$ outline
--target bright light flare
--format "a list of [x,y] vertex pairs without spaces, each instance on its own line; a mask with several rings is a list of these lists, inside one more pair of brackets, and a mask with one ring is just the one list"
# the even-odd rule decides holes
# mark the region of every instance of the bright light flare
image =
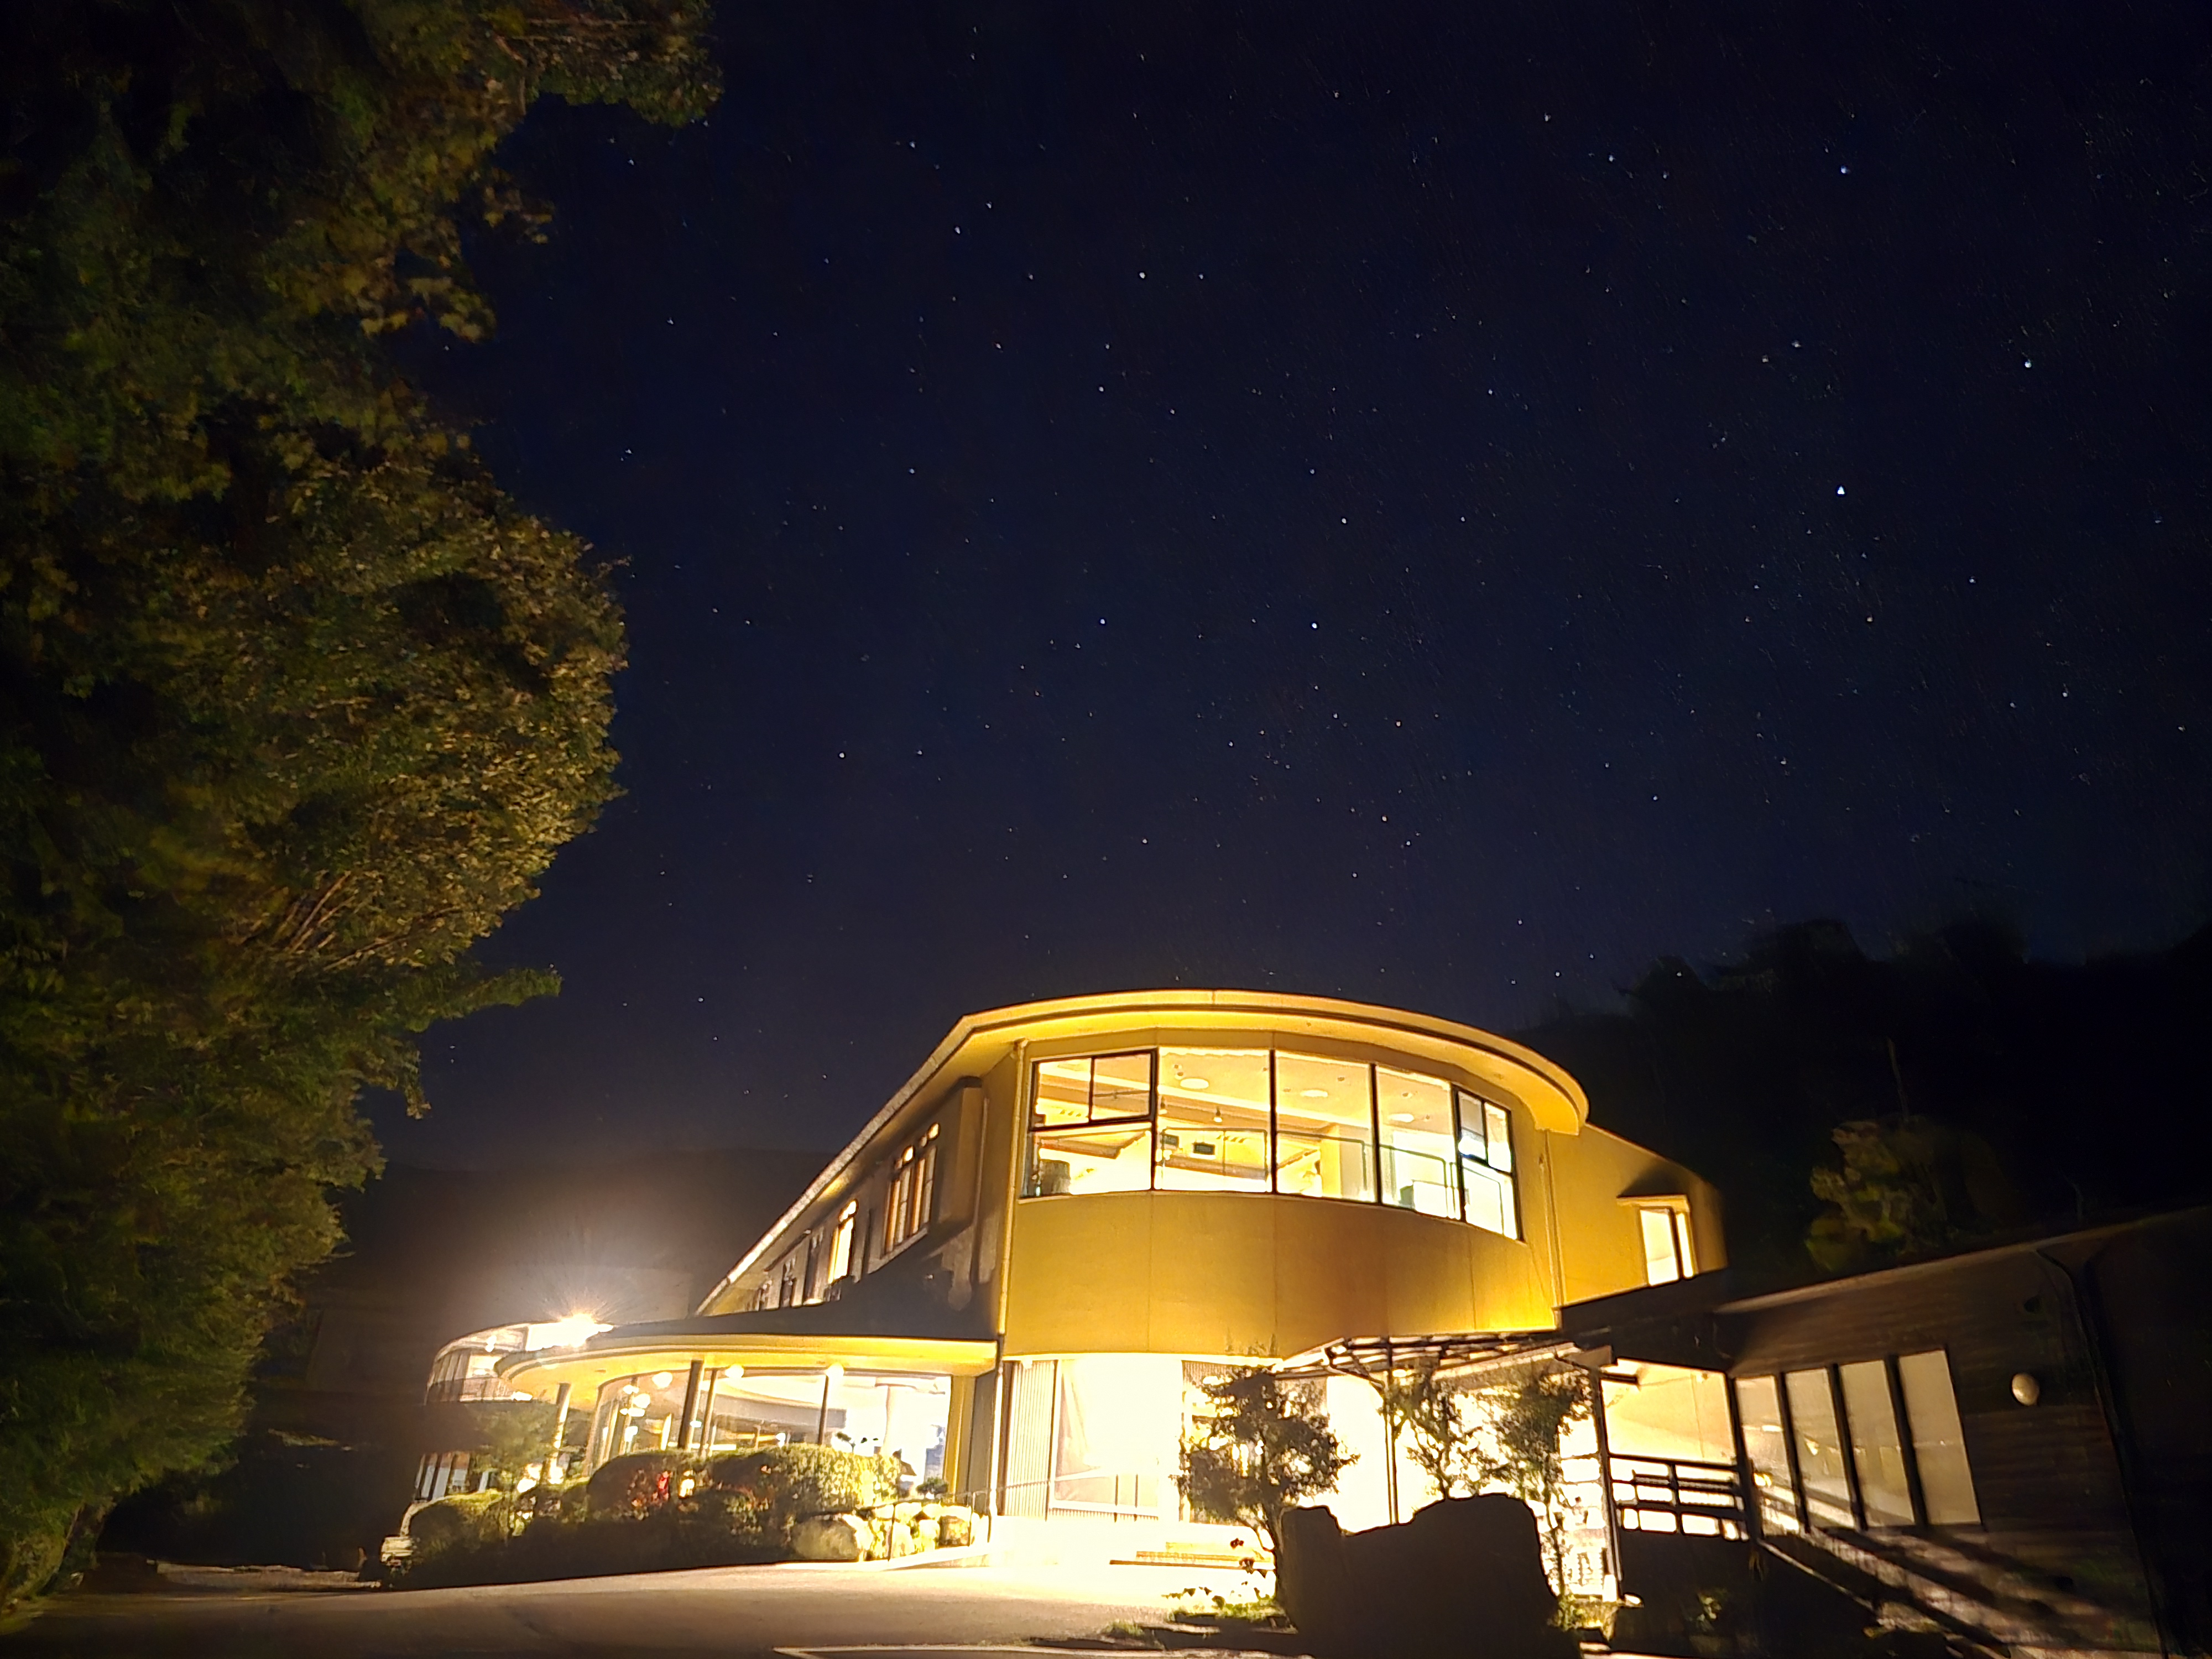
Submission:
[[578,1313],[535,1327],[532,1334],[538,1340],[536,1346],[547,1348],[577,1347],[596,1334],[613,1328],[586,1313]]

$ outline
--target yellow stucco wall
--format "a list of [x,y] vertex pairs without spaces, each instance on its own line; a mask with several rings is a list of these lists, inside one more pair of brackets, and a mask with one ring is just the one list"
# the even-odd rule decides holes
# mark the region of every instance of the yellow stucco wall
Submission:
[[1623,1201],[1623,1194],[1681,1194],[1689,1200],[1697,1268],[1703,1273],[1725,1265],[1717,1192],[1708,1183],[1678,1164],[1591,1124],[1573,1137],[1549,1136],[1552,1179],[1561,1240],[1562,1289],[1565,1303],[1580,1302],[1640,1286],[1646,1281],[1640,1225],[1633,1204]]
[[[965,1021],[777,1229],[706,1303],[707,1312],[742,1311],[787,1252],[855,1194],[865,1214],[878,1209],[890,1155],[933,1120],[947,1132],[934,1224],[921,1249],[943,1252],[947,1279],[966,1286],[951,1304],[1004,1335],[1008,1353],[1144,1352],[1291,1353],[1343,1337],[1549,1328],[1558,1306],[1642,1285],[1643,1241],[1630,1194],[1686,1195],[1700,1271],[1724,1263],[1717,1194],[1687,1170],[1589,1123],[1578,1086],[1549,1061],[1488,1035],[1414,1015],[1334,1001],[1240,993],[1147,993],[1032,1005]],[[1025,1167],[1024,1116],[1030,1066],[1053,1055],[1176,1043],[1278,1048],[1400,1065],[1473,1087],[1507,1104],[1514,1121],[1521,1240],[1383,1205],[1243,1193],[1107,1193],[1010,1202]]]
[[1025,1200],[1017,1205],[1005,1305],[1006,1351],[1010,1356],[1121,1352],[1290,1355],[1345,1336],[1547,1328],[1553,1322],[1551,1297],[1538,1256],[1528,1245],[1460,1224],[1386,1206],[1267,1194],[1144,1192]]

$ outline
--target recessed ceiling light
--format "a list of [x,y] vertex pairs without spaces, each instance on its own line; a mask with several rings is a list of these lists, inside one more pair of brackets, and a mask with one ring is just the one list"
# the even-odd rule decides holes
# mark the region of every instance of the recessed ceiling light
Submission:
[[1329,1091],[1319,1088],[1309,1088],[1301,1091],[1302,1097],[1309,1099],[1324,1099],[1328,1097]]
[[1204,1091],[1210,1088],[1210,1079],[1200,1077],[1188,1077],[1182,1079],[1182,1086],[1194,1091]]
[[1413,1115],[1410,1113],[1397,1113],[1392,1115],[1390,1121],[1395,1123],[1408,1123],[1413,1121]]

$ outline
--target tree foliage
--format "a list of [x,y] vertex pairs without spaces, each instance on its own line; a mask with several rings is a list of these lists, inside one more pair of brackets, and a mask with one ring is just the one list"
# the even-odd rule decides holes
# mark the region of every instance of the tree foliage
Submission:
[[1481,1489],[1486,1465],[1477,1441],[1478,1418],[1469,1412],[1470,1395],[1441,1369],[1441,1361],[1432,1359],[1385,1376],[1379,1383],[1386,1433],[1394,1445],[1402,1445],[1442,1498],[1470,1496]]
[[1464,1386],[1433,1360],[1388,1374],[1380,1382],[1386,1429],[1443,1498],[1466,1497],[1486,1491],[1510,1492],[1534,1510],[1555,1586],[1564,1586],[1565,1548],[1571,1522],[1562,1440],[1568,1426],[1589,1416],[1589,1385],[1581,1373],[1543,1364],[1484,1387]]
[[[1887,955],[1870,955],[1837,922],[1804,921],[1754,937],[1735,959],[1701,969],[1671,957],[1652,966],[1609,1012],[1565,1012],[1523,1036],[1584,1083],[1598,1123],[1681,1160],[1723,1194],[1731,1261],[1777,1273],[1801,1272],[1822,1201],[1808,1185],[1808,1171],[1837,1162],[1836,1126],[1933,1118],[1960,1139],[1942,1157],[1973,1209],[1951,1216],[1960,1225],[2071,1221],[2142,1207],[2202,1202],[2207,1182],[2197,1160],[2143,1158],[2143,1145],[2189,1139],[2212,1099],[2195,1035],[2212,1022],[2212,927],[2168,949],[2069,963],[2034,959],[2010,928],[1972,917],[1902,939]],[[2127,1136],[2090,1132],[2100,1115],[2124,1113],[2133,1129]]]
[[1810,1189],[1826,1206],[1808,1231],[1808,1249],[1820,1266],[1832,1273],[1850,1272],[1929,1255],[2019,1218],[2021,1206],[2008,1181],[1982,1139],[1924,1115],[1904,1112],[1884,1119],[1845,1122],[1831,1133],[1840,1155],[1839,1164],[1818,1165],[1810,1175]]
[[422,321],[475,338],[491,321],[460,258],[463,220],[531,232],[543,219],[489,166],[494,149],[538,95],[624,101],[665,122],[695,116],[715,94],[697,9],[660,0],[29,0],[0,21],[6,153],[0,156],[0,1601],[37,1585],[117,1493],[216,1456],[234,1429],[250,1358],[292,1275],[335,1241],[326,1189],[361,1181],[377,1155],[353,1103],[364,1085],[393,1088],[421,1106],[414,1037],[432,1022],[548,988],[542,975],[484,976],[466,957],[611,793],[610,682],[623,648],[619,616],[578,543],[521,513],[384,362],[376,337]]
[[1593,1380],[1580,1371],[1544,1365],[1513,1381],[1482,1390],[1481,1408],[1487,1446],[1480,1450],[1477,1460],[1483,1486],[1508,1492],[1528,1504],[1536,1515],[1554,1587],[1565,1593],[1566,1545],[1570,1524],[1563,1441],[1567,1426],[1589,1417]]
[[1179,1475],[1184,1498],[1200,1518],[1255,1528],[1279,1550],[1283,1514],[1299,1501],[1333,1491],[1342,1471],[1356,1460],[1328,1427],[1317,1385],[1285,1380],[1266,1367],[1238,1366],[1200,1385],[1211,1409],[1179,1451]]

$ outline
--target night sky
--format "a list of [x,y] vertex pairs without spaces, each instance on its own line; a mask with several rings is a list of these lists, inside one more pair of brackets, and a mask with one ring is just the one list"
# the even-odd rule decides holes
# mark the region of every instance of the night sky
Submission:
[[2166,944],[2212,915],[2212,11],[2157,6],[984,6],[722,3],[726,98],[705,125],[671,134],[617,111],[541,106],[501,159],[558,213],[548,246],[487,241],[474,254],[501,324],[487,346],[408,343],[410,372],[465,418],[507,488],[613,562],[632,635],[616,732],[626,792],[484,953],[562,971],[562,997],[430,1035],[428,1121],[376,1113],[394,1159],[482,1164],[686,1146],[839,1145],[969,1010],[1133,985],[1263,987],[1378,1000],[1508,1030],[1569,1000],[1602,1006],[1661,953],[1711,962],[1776,921],[1838,915],[1869,948],[1966,910],[1997,911],[2055,957]]

